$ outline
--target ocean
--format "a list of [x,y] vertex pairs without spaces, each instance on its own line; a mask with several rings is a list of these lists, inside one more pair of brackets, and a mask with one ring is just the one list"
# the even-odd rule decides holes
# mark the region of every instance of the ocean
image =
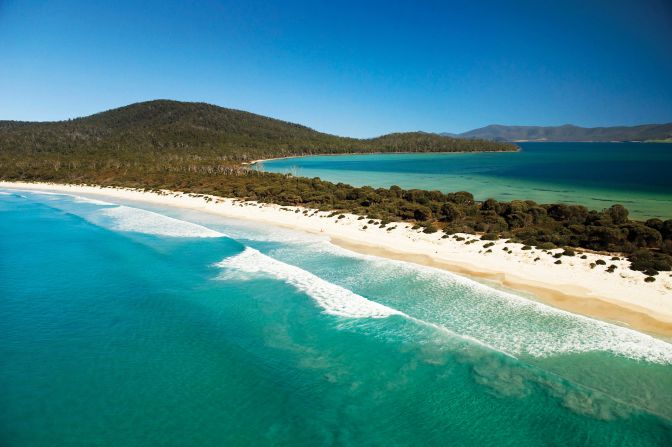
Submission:
[[672,219],[672,144],[666,143],[519,143],[520,152],[466,153],[422,153],[320,156],[274,160],[260,163],[258,168],[271,172],[280,172],[361,186],[388,187],[396,184],[405,189],[417,188],[447,192],[469,191],[479,200],[490,198],[506,201],[517,199],[535,201],[539,203],[572,203],[585,205],[591,209],[601,210],[617,203],[624,205],[635,219],[657,218]]
[[0,402],[0,444],[4,446],[201,446],[272,445],[315,446],[506,445],[672,446],[672,344],[626,328],[557,310],[524,296],[440,270],[356,254],[334,246],[322,237],[190,211],[132,202],[109,202],[68,195],[3,190],[0,194]]

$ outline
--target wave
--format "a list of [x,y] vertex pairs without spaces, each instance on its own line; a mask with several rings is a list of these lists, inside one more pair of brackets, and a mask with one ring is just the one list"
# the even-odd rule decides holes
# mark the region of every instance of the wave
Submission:
[[391,260],[353,252],[324,241],[319,243],[307,244],[299,248],[285,247],[272,250],[286,259],[301,259],[300,264],[312,263],[318,267],[327,255],[351,260],[339,263],[338,273],[328,269],[319,274],[329,280],[337,275],[344,287],[354,290],[369,290],[373,297],[385,290],[385,303],[396,308],[420,322],[433,325],[439,330],[444,328],[460,337],[474,340],[497,351],[516,357],[523,356],[542,358],[560,355],[596,352],[606,352],[623,357],[661,364],[672,364],[672,344],[665,341],[625,327],[565,311],[534,300],[443,270],[396,260]]
[[305,246],[307,244],[311,245],[317,243],[321,243],[329,240],[327,236],[303,232],[291,229],[275,227],[271,233],[266,225],[250,223],[241,228],[239,220],[232,225],[226,227],[227,235],[238,240],[244,240],[258,242],[270,242]]
[[71,196],[73,197],[75,202],[80,203],[85,203],[97,205],[102,206],[115,206],[116,204],[96,199],[88,198],[89,197],[78,196],[74,195],[76,196]]
[[427,267],[411,265],[397,261],[378,261],[376,272],[387,277],[387,281],[396,280],[410,274],[417,278],[410,284],[414,296],[421,296],[407,311],[420,319],[434,322],[442,326],[447,325],[451,330],[463,335],[469,335],[496,349],[516,356],[527,355],[540,358],[566,354],[575,354],[591,352],[606,352],[628,358],[662,364],[672,364],[672,344],[646,334],[627,328],[555,308],[540,302],[489,286],[461,276]]
[[[491,351],[495,351],[510,357],[515,357],[511,354],[488,344],[474,337],[457,333],[443,326],[408,315],[401,311],[367,299],[345,288],[327,281],[303,269],[274,259],[250,247],[246,247],[244,251],[215,264],[216,267],[232,270],[238,273],[267,275],[285,282],[305,293],[318,303],[327,314],[350,318],[385,318],[395,315],[399,316],[420,326],[429,328],[451,338],[469,342],[478,345]],[[228,273],[221,274],[218,279],[231,279],[232,275]],[[242,279],[239,275],[234,279]]]
[[[329,314],[353,318],[383,318],[395,315],[405,315],[399,311],[369,300],[344,288],[324,280],[305,270],[276,260],[263,254],[255,249],[247,247],[244,251],[237,255],[225,259],[215,265],[220,268],[233,269],[244,273],[268,275],[285,282],[304,292],[312,298]],[[224,275],[219,277],[224,279],[228,277]]]
[[54,196],[72,198],[74,203],[83,203],[107,207],[98,209],[92,213],[79,210],[74,213],[82,216],[92,223],[118,231],[131,232],[170,237],[195,238],[212,238],[225,237],[226,235],[222,233],[197,224],[185,221],[147,210],[108,202],[78,195],[58,192],[25,190],[31,195]]
[[[74,194],[55,192],[44,191],[34,190],[29,190],[15,189],[18,191],[27,192],[33,195],[56,196],[68,197],[73,198],[75,202],[80,203],[86,203],[98,205],[103,206],[116,206],[116,204],[96,199],[81,196]],[[5,194],[11,194],[9,193],[2,193]]]
[[94,223],[101,223],[99,217],[110,219],[110,225],[114,230],[128,232],[132,232],[171,237],[192,238],[214,238],[227,236],[224,234],[197,224],[170,217],[157,213],[137,208],[122,205],[117,207],[101,209],[92,216]]

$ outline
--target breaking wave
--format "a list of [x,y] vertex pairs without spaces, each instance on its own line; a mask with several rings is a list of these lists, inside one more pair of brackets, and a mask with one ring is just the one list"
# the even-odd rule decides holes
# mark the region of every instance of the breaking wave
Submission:
[[662,364],[672,364],[672,344],[646,334],[621,326],[558,309],[540,302],[498,289],[452,273],[396,261],[374,260],[376,277],[364,277],[358,281],[369,281],[372,287],[387,289],[389,283],[403,278],[405,283],[404,292],[406,305],[398,307],[420,319],[444,326],[460,334],[471,336],[499,350],[518,356],[546,357],[564,354],[595,352],[605,352],[633,359]]
[[[16,189],[15,191],[27,192],[32,195],[49,196],[56,196],[72,198],[74,202],[79,203],[86,203],[98,205],[103,206],[115,206],[116,204],[100,200],[68,193],[55,192],[34,190],[28,190]],[[11,194],[6,192],[0,192],[0,194]]]
[[74,197],[74,201],[78,203],[87,203],[102,206],[113,206],[116,204],[96,199],[80,196],[72,196]]
[[[274,259],[250,247],[246,247],[244,251],[215,264],[216,267],[227,269],[238,273],[267,275],[283,281],[308,295],[320,305],[327,314],[350,318],[384,318],[396,315],[400,316],[414,323],[437,331],[449,337],[468,341],[497,352],[513,357],[511,354],[468,335],[459,334],[443,326],[416,318],[398,310],[367,299],[345,288],[327,281],[301,268]],[[220,280],[232,278],[231,271],[218,276]],[[240,279],[239,275],[234,279]]]
[[157,213],[137,208],[125,206],[117,206],[117,207],[101,209],[92,217],[97,223],[101,223],[98,217],[109,218],[108,224],[115,230],[120,231],[141,233],[153,235],[172,237],[191,238],[211,238],[224,237],[224,234],[197,224],[170,217]]
[[241,272],[255,274],[266,274],[285,282],[304,292],[312,298],[329,314],[346,317],[357,318],[384,318],[393,315],[404,315],[399,311],[369,300],[344,288],[324,280],[305,270],[276,260],[261,253],[254,249],[247,247],[242,253],[223,260],[215,265],[221,268],[234,269]]
[[[431,324],[513,356],[527,356],[540,358],[569,354],[605,352],[628,358],[662,364],[672,364],[672,343],[625,327],[565,311],[534,300],[446,271],[401,261],[391,260],[351,252],[327,242],[306,244],[299,248],[285,247],[273,250],[284,258],[302,265],[312,264],[318,267],[318,274],[328,281],[336,280],[345,287],[376,298],[382,292],[381,301],[426,324]],[[326,256],[348,258],[348,262],[341,262],[338,272],[319,267]]]

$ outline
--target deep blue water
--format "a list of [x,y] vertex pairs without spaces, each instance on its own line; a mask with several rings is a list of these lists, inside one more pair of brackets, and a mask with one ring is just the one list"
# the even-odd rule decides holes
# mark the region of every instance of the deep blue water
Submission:
[[307,445],[516,445],[664,446],[672,444],[672,344],[627,329],[556,310],[537,302],[442,271],[355,254],[338,248],[321,238],[272,227],[249,224],[198,213],[134,203],[107,204],[74,197],[8,191],[0,196],[0,381],[0,444],[4,446]]

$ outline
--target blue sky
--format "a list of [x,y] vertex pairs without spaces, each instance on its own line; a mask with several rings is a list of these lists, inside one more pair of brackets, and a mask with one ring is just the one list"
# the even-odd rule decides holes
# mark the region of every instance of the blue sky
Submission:
[[53,120],[81,116],[143,100],[159,98],[207,102],[300,123],[325,132],[366,138],[394,131],[464,131],[489,124],[556,125],[570,123],[587,126],[624,125],[672,121],[672,4],[669,0],[553,1],[253,1],[66,1],[0,0],[0,119]]

